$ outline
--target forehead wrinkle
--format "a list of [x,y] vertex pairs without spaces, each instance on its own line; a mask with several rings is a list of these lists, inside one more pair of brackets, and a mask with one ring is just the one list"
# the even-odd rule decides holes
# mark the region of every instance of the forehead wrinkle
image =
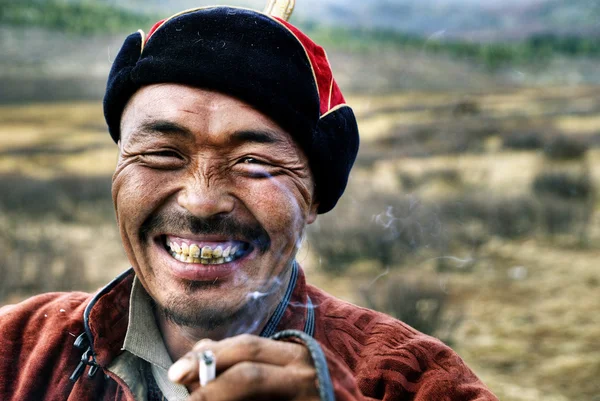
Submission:
[[[138,118],[134,115],[127,119],[129,123],[123,120],[122,133],[130,137],[136,143],[167,136],[171,138],[189,136],[189,141],[204,146],[234,146],[272,144],[278,147],[285,145],[294,147],[295,143],[293,138],[268,116],[263,114],[250,105],[238,99],[216,92],[204,90],[200,93],[194,88],[193,93],[189,93],[191,89],[174,85],[156,85],[146,89],[143,96],[138,95],[138,102],[133,104],[130,113],[137,110]],[[245,121],[249,123],[240,124],[235,121]],[[151,102],[145,101],[147,96]],[[253,117],[245,117],[251,113]]]
[[158,120],[149,119],[141,122],[132,132],[129,136],[130,141],[137,142],[141,142],[147,139],[153,139],[166,136],[174,138],[179,138],[187,140],[193,140],[195,135],[187,128],[177,123],[167,120],[158,119]]
[[281,136],[281,134],[268,128],[257,128],[253,129],[243,129],[230,134],[227,141],[234,144],[244,144],[248,143],[265,144],[282,144],[287,142]]

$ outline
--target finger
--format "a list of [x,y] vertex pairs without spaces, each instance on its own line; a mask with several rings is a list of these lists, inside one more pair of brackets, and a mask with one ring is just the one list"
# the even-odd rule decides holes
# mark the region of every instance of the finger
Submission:
[[176,362],[169,370],[169,377],[172,381],[185,385],[192,385],[198,382],[199,360],[202,352],[210,349],[215,354],[217,374],[222,372],[241,362],[250,362],[263,363],[278,366],[285,366],[291,364],[307,365],[312,367],[310,354],[304,345],[295,343],[272,340],[251,335],[241,335],[216,342],[209,340],[201,340],[194,346],[193,350]]
[[194,392],[188,401],[237,401],[255,399],[274,399],[283,400],[300,399],[305,400],[318,399],[318,391],[316,385],[316,371],[308,367],[284,368],[268,364],[249,362],[242,362],[227,370],[215,380]]
[[194,348],[174,363],[168,370],[168,376],[170,380],[176,383],[191,383],[199,381],[198,375],[199,373],[199,362],[202,352],[205,350],[211,349],[210,344],[214,344],[217,343],[209,339],[203,339],[196,343],[195,347],[203,346],[201,351],[195,351]]
[[209,348],[214,353],[217,361],[217,371],[223,371],[238,363],[246,361],[282,366],[295,363],[310,363],[310,354],[304,345],[294,343],[274,340],[246,334],[226,339],[218,342],[211,342],[201,341],[194,346],[194,351],[201,353]]
[[171,366],[168,371],[168,376],[171,381],[182,384],[189,384],[199,381],[198,375],[199,373],[199,355],[195,352],[188,352]]

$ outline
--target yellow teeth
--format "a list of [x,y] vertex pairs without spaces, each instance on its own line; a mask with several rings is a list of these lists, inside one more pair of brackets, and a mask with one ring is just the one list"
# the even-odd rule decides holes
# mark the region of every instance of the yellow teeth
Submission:
[[189,248],[190,255],[194,257],[194,258],[198,258],[200,255],[200,249],[196,244],[192,244]]
[[201,258],[212,258],[213,254],[213,252],[211,248],[207,246],[206,246],[202,248],[201,254]]
[[212,255],[213,258],[221,258],[222,254],[223,256],[223,251],[221,246],[218,246],[217,248],[213,250]]
[[224,250],[222,246],[217,246],[213,249],[209,246],[205,246],[201,248],[196,244],[168,242],[167,244],[173,258],[185,263],[206,264],[217,264],[228,263],[239,257],[239,254],[236,258],[236,253],[240,250],[240,246],[227,246]]

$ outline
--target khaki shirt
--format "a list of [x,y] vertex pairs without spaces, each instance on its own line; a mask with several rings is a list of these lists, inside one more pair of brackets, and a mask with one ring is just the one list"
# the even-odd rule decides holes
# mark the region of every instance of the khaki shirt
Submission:
[[184,386],[171,382],[168,378],[167,373],[168,369],[173,363],[164,344],[162,336],[157,326],[150,297],[142,286],[137,277],[135,277],[131,291],[129,320],[123,347],[124,352],[115,359],[108,369],[117,375],[128,385],[138,400],[147,400],[147,390],[144,378],[144,369],[150,369],[155,380],[166,400],[171,401],[184,401],[189,397],[189,393]]

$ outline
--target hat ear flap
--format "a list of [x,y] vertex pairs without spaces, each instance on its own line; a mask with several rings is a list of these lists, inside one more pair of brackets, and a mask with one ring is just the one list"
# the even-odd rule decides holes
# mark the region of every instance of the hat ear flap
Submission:
[[[136,65],[139,59],[141,54],[143,38],[142,33],[139,31],[128,36],[125,40],[113,63],[108,77],[106,94],[103,102],[105,118],[108,122],[112,122],[116,119],[120,120],[125,104],[136,89],[131,79],[131,72]],[[111,136],[115,142],[118,142],[120,134],[117,128],[110,127],[119,127],[119,124],[108,123],[109,129]],[[119,94],[120,99],[113,98],[110,94]]]
[[317,193],[319,204],[318,212],[322,214],[328,212],[334,207],[346,188],[349,174],[356,158],[359,146],[359,138],[357,122],[352,109],[348,106],[344,105],[326,114],[319,120],[313,142],[313,152],[314,161],[312,165],[317,182]]

